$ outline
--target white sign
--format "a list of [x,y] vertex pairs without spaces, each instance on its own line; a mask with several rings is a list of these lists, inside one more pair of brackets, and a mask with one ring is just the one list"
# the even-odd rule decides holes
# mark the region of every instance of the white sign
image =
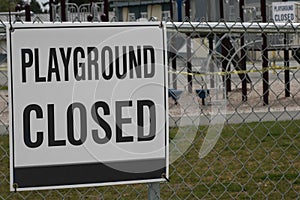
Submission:
[[71,23],[61,24],[15,24],[13,29],[7,29],[9,54],[10,130],[11,166],[11,190],[28,190],[109,185],[163,181],[162,174],[168,175],[168,119],[166,50],[166,35],[164,25],[157,22],[152,23],[105,23],[97,24],[85,23],[75,24]]
[[296,7],[296,2],[273,2],[272,4],[272,8],[273,18],[274,22],[288,22],[288,21],[292,22],[296,22],[296,17],[295,13]]

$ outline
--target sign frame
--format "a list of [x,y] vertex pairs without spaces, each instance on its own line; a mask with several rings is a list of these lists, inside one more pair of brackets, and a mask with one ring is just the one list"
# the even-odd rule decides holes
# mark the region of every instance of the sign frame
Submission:
[[293,22],[297,22],[296,10],[299,9],[296,7],[300,5],[296,3],[298,2],[292,1],[287,1],[285,2],[272,2],[272,17],[275,23],[285,23],[289,21]]
[[[166,27],[164,22],[151,22],[141,23],[135,22],[133,23],[101,23],[97,24],[85,23],[67,23],[55,24],[51,23],[37,24],[28,23],[20,24],[15,24],[11,27],[7,26],[8,71],[9,83],[9,103],[10,119],[9,123],[10,141],[10,191],[26,191],[31,190],[54,189],[103,186],[128,184],[159,182],[168,180],[169,174],[169,147],[168,140],[169,136],[168,129],[168,106],[167,83],[168,83],[167,66]],[[17,113],[21,113],[18,109],[21,107],[17,103],[15,90],[18,90],[18,86],[15,81],[21,76],[19,72],[16,72],[16,63],[20,61],[15,61],[18,53],[15,53],[16,49],[13,43],[16,39],[13,35],[15,32],[27,30],[32,30],[32,31],[61,29],[65,30],[84,29],[98,30],[99,29],[113,29],[117,27],[121,29],[124,28],[125,32],[130,28],[137,29],[142,29],[143,27],[157,29],[158,27],[161,31],[161,40],[163,41],[161,55],[162,60],[159,61],[163,69],[163,91],[161,91],[163,95],[163,120],[164,146],[162,147],[164,152],[164,157],[156,160],[129,159],[126,167],[136,166],[141,172],[137,173],[131,172],[124,172],[110,171],[110,169],[119,165],[118,160],[115,164],[114,161],[103,163],[92,163],[85,167],[84,162],[80,163],[55,163],[36,165],[29,162],[28,166],[25,164],[20,167],[16,163],[21,162],[22,156],[15,154],[21,150],[17,150],[16,141],[20,140],[16,134],[17,127],[21,125],[20,120],[16,120]],[[151,171],[143,172],[144,167],[153,165],[157,162],[157,167],[161,165],[162,159],[164,167]],[[105,170],[106,173],[96,175],[92,172]],[[107,172],[113,172],[117,174],[112,175]],[[37,138],[31,140],[36,142],[39,139]],[[28,54],[24,62],[28,61]],[[57,174],[50,174],[56,170]],[[80,174],[83,170],[87,173]],[[108,167],[106,163],[110,163]],[[104,178],[97,178],[100,176]],[[52,169],[54,166],[55,170]],[[73,166],[73,168],[68,167]]]

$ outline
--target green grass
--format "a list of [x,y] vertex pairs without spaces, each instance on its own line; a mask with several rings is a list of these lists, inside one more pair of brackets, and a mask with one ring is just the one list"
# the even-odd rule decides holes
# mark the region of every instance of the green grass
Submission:
[[0,86],[0,90],[8,90],[8,86],[4,85],[2,86]]
[[[261,199],[267,197],[271,199],[295,199],[300,197],[300,121],[286,121],[282,122],[275,122],[253,123],[230,125],[226,125],[223,130],[221,136],[213,150],[204,158],[200,159],[198,155],[199,151],[208,127],[200,127],[196,130],[197,134],[192,144],[182,157],[178,158],[175,162],[170,165],[170,183],[161,183],[161,195],[162,199],[195,199],[199,198],[210,199],[220,198],[223,199],[250,199],[248,198]],[[12,193],[8,191],[9,171],[8,142],[8,136],[0,136],[0,197],[12,199],[20,199],[25,197],[31,199],[63,199],[147,199],[147,189],[146,184],[91,188],[69,189],[49,191],[40,191]],[[178,134],[179,128],[170,128],[170,141]],[[189,131],[193,131],[197,128],[184,127],[183,129]]]

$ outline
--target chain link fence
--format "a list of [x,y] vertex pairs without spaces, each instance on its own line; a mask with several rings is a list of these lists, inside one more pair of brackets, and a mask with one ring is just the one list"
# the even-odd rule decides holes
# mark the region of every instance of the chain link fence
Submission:
[[170,178],[169,182],[160,183],[160,187],[154,184],[141,184],[103,187],[22,192],[9,192],[9,164],[8,119],[6,43],[6,37],[3,24],[0,33],[0,146],[0,199],[160,199],[260,199],[264,198],[277,199],[300,199],[300,87],[300,57],[299,24],[250,23],[198,22],[172,23],[167,23],[169,84],[170,158]]

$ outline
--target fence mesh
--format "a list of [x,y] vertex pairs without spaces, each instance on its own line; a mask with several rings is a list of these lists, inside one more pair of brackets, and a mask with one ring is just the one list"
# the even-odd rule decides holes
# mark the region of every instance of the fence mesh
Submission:
[[299,24],[288,23],[284,24],[264,23],[188,22],[184,23],[167,23],[168,49],[169,87],[170,153],[170,182],[160,183],[160,192],[154,184],[141,184],[103,187],[22,192],[9,192],[8,96],[7,89],[6,35],[2,25],[0,34],[0,199],[145,199],[149,198],[158,199],[221,199],[246,198],[295,199],[300,198],[300,113],[300,57]]

